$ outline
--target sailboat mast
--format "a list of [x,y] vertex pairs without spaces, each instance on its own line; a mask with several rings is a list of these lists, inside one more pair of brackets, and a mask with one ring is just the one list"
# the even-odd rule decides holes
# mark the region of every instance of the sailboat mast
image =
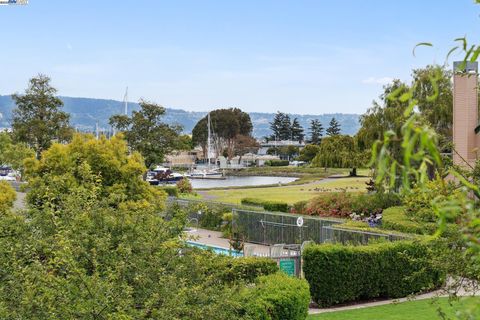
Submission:
[[207,120],[207,129],[208,133],[207,140],[207,154],[208,164],[208,168],[210,168],[210,163],[211,145],[211,130],[210,125],[211,127],[210,117],[210,113],[208,113]]
[[124,114],[127,115],[128,115],[128,85],[126,88],[124,99]]

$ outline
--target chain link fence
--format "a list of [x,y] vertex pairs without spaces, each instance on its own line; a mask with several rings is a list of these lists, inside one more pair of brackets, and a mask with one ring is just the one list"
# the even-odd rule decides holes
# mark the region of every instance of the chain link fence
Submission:
[[323,243],[325,240],[323,227],[330,226],[341,223],[341,220],[306,216],[295,214],[253,211],[238,209],[233,209],[233,229],[238,233],[244,236],[244,240],[247,242],[265,245],[269,245],[281,243],[288,244],[301,244],[305,241],[313,241],[317,243]]

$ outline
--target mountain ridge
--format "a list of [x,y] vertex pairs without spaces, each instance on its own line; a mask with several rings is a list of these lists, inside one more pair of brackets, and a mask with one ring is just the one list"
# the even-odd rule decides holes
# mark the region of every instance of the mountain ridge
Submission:
[[[109,129],[108,121],[109,117],[114,114],[123,113],[124,103],[118,100],[59,96],[65,104],[63,110],[71,114],[71,122],[73,126],[80,130],[87,131],[93,131],[98,120],[100,128]],[[356,114],[331,113],[314,115],[289,114],[292,119],[296,117],[305,130],[305,133],[308,133],[309,122],[314,119],[319,119],[326,129],[330,120],[333,116],[340,122],[342,133],[352,135],[356,133],[360,127],[359,122],[360,115]],[[182,125],[185,133],[189,134],[198,121],[207,114],[207,112],[195,111],[188,111],[181,109],[170,108],[166,107],[166,114],[163,119],[166,123]],[[259,112],[249,112],[254,127],[253,134],[255,137],[260,138],[271,134],[269,122],[273,120],[275,113]],[[0,95],[0,127],[8,128],[10,125],[11,113],[15,105],[10,95]],[[139,110],[139,103],[128,102],[129,113],[135,110]]]

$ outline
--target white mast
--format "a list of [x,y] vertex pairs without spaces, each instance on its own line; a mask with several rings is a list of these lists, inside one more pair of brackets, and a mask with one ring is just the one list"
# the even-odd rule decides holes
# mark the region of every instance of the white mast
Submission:
[[127,115],[128,115],[128,87],[127,85],[124,97],[124,114]]
[[211,134],[210,129],[211,131],[210,125],[211,127],[210,118],[210,113],[208,113],[207,128],[208,133],[207,140],[207,154],[208,164],[208,168],[210,168],[210,163],[211,145]]

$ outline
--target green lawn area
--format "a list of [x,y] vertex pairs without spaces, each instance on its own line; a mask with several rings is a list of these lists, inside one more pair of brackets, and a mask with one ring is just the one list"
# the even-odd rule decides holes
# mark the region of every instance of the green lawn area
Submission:
[[[467,319],[462,317],[456,318],[454,316],[457,310],[467,310],[473,307],[480,302],[478,298],[464,298],[459,301],[453,301],[451,306],[447,298],[441,298],[432,303],[431,299],[411,301],[399,303],[353,310],[326,313],[315,315],[311,315],[306,319],[311,320],[317,319],[320,320],[393,320],[424,320],[441,319],[438,312],[439,307],[446,315],[445,319]],[[475,316],[469,319],[480,319]]]
[[365,182],[371,178],[358,178],[349,178],[333,179],[326,181],[320,181],[303,185],[290,185],[279,187],[246,188],[238,189],[218,189],[198,192],[210,200],[236,204],[240,204],[242,198],[248,197],[276,201],[283,201],[292,204],[298,201],[307,200],[319,195],[323,192],[340,192],[344,190],[351,192],[363,192],[367,189]]

